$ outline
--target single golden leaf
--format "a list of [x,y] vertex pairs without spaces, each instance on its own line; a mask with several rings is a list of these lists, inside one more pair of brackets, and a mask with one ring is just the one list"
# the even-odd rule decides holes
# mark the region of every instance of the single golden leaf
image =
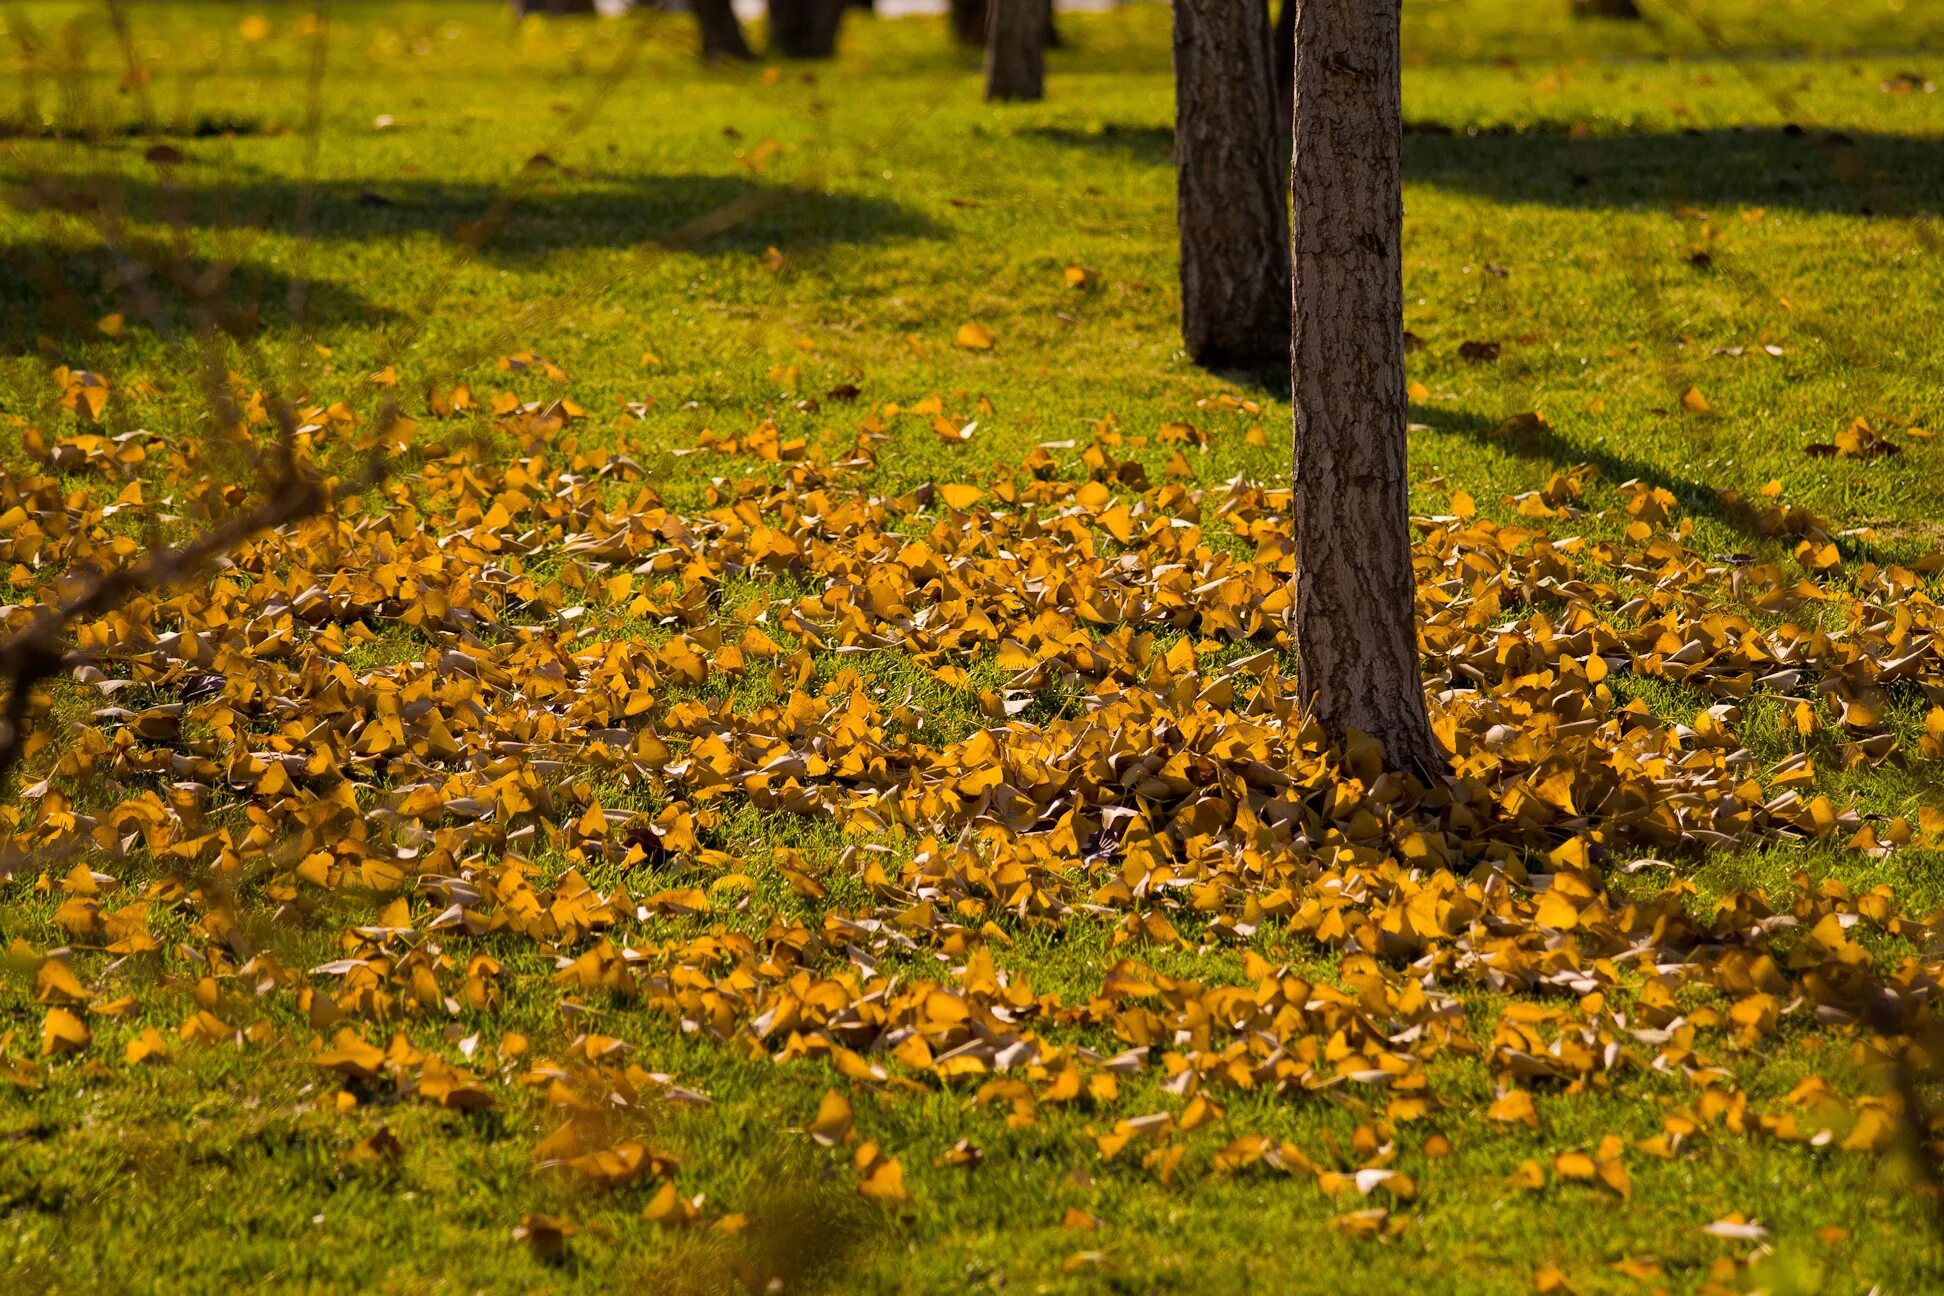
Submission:
[[812,1139],[826,1146],[833,1146],[847,1139],[852,1126],[853,1116],[852,1105],[844,1095],[832,1088],[822,1096],[817,1114],[809,1129]]

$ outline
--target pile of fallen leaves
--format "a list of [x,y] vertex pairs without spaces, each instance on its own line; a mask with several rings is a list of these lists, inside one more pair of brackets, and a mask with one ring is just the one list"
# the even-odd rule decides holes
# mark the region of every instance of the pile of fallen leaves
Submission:
[[[1387,1200],[1339,1217],[1352,1236],[1385,1236],[1419,1187],[1390,1164],[1403,1137],[1435,1153],[1448,1104],[1430,1066],[1441,1055],[1484,1058],[1495,1084],[1489,1119],[1538,1127],[1534,1093],[1599,1089],[1651,1072],[1689,1086],[1658,1136],[1527,1163],[1520,1186],[1577,1178],[1628,1195],[1628,1156],[1677,1157],[1731,1135],[1880,1150],[1899,1132],[1903,1103],[1810,1082],[1766,1109],[1744,1094],[1739,1068],[1793,1021],[1841,1032],[1890,1059],[1932,1024],[1940,963],[1936,918],[1829,881],[1699,903],[1674,861],[1714,848],[1813,838],[1877,857],[1944,839],[1944,813],[1871,819],[1823,791],[1828,770],[1944,757],[1938,553],[1908,567],[1857,560],[1853,539],[1770,496],[1744,503],[1785,558],[1708,555],[1670,492],[1574,469],[1507,503],[1514,523],[1489,522],[1463,493],[1415,524],[1425,686],[1451,774],[1432,783],[1388,771],[1374,743],[1329,744],[1285,671],[1292,564],[1288,489],[1241,481],[1197,488],[1178,449],[1157,484],[1107,423],[1092,442],[892,495],[871,489],[878,447],[895,435],[969,436],[939,398],[857,411],[838,442],[783,437],[773,422],[701,439],[722,470],[699,509],[671,508],[633,459],[602,447],[571,400],[476,399],[462,387],[376,432],[412,469],[327,514],[251,540],[206,582],[147,594],[76,630],[82,664],[31,744],[23,786],[0,811],[0,880],[60,897],[51,928],[12,947],[41,1019],[0,1033],[0,1077],[30,1089],[99,1060],[95,1032],[187,984],[193,1001],[173,1035],[148,1027],[123,1042],[127,1066],[190,1048],[296,1048],[340,1085],[340,1105],[407,1099],[464,1111],[511,1103],[555,1112],[535,1160],[611,1189],[644,1182],[648,1218],[673,1226],[706,1218],[675,1186],[677,1166],[613,1114],[708,1097],[631,1059],[634,1044],[581,1029],[551,1058],[493,1023],[521,945],[549,957],[563,1021],[620,1001],[740,1056],[826,1061],[853,1088],[946,1087],[1029,1128],[1050,1104],[1094,1112],[1100,1153],[1171,1180],[1195,1129],[1217,1127],[1216,1172],[1310,1177],[1331,1198]],[[0,610],[16,630],[74,568],[129,562],[145,529],[222,515],[245,497],[160,436],[97,432],[107,381],[59,370],[75,432],[20,431],[29,461],[0,471],[0,554],[21,604]],[[1354,1147],[1324,1153],[1222,1125],[1230,1095],[1353,1093],[1371,1114]],[[1016,939],[1087,916],[1114,926],[1113,955],[1082,997],[1037,991],[1008,955]],[[878,1202],[905,1198],[901,1155],[976,1165],[976,1147],[886,1149],[854,1132],[850,1100],[833,1089],[808,1134],[851,1145],[859,1192]],[[725,849],[724,816],[740,806],[822,822],[848,843],[836,857]],[[1225,944],[1243,950],[1242,984],[1164,976],[1141,953]],[[306,410],[300,449],[317,463],[374,439],[348,407]],[[260,937],[262,917],[332,934],[338,958],[286,967]],[[1304,976],[1262,954],[1266,930],[1332,953],[1330,977]],[[1786,759],[1758,761],[1740,735],[1758,709],[1799,740]],[[1150,1073],[1177,1107],[1124,1111],[1122,1081]],[[1699,700],[1679,722],[1641,700],[1642,680]],[[567,1223],[536,1216],[520,1226],[536,1247],[564,1245]],[[935,689],[885,683],[887,660],[923,670]],[[270,1022],[276,999],[310,1023],[293,1039]],[[267,425],[260,397],[238,386],[245,425]],[[1199,444],[1192,425],[1168,424],[1161,445]],[[1502,1013],[1466,1007],[1473,990],[1504,997]],[[388,1156],[383,1128],[351,1155]]]

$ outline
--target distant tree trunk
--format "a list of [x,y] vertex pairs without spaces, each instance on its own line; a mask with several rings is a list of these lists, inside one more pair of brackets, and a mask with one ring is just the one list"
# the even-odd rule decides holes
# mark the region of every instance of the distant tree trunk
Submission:
[[702,56],[705,61],[717,59],[751,60],[754,56],[746,41],[730,0],[693,0],[692,6],[699,28]]
[[1445,768],[1427,718],[1417,654],[1408,495],[1402,277],[1400,0],[1295,0],[1294,127],[1290,198],[1294,232],[1292,331],[1294,610],[1298,684],[1327,733],[1340,742],[1353,728],[1382,742],[1388,767],[1433,772]]
[[986,41],[988,0],[949,0],[949,11],[952,30],[958,43],[969,46],[983,46]]
[[522,17],[531,14],[555,16],[587,15],[595,12],[594,0],[512,0],[511,7],[515,16]]
[[1043,99],[1045,14],[1050,7],[1049,0],[988,0],[989,16],[985,63],[985,100],[990,101],[1037,100]]
[[1054,5],[1049,1],[1044,7],[1044,21],[1043,44],[1046,49],[1055,49],[1062,48],[1063,42],[1055,17]]
[[834,56],[838,29],[845,6],[845,0],[769,0],[770,45],[774,52],[788,58],[825,59]]
[[1253,367],[1286,360],[1289,340],[1289,259],[1280,152],[1282,133],[1274,118],[1267,10],[1261,0],[1174,0],[1173,49],[1177,94],[1175,144],[1184,344],[1199,364],[1229,367]]
[[1282,0],[1272,37],[1272,64],[1277,92],[1277,118],[1280,130],[1286,134],[1290,128],[1293,108],[1294,42],[1294,0]]

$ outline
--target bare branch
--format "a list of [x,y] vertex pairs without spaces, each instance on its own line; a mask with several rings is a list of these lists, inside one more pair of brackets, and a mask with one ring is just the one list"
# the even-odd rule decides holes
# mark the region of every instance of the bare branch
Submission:
[[223,520],[182,545],[154,549],[136,564],[94,574],[77,594],[60,603],[40,609],[29,626],[0,643],[0,677],[7,689],[4,707],[0,707],[0,788],[4,788],[24,751],[36,686],[76,660],[64,637],[75,623],[105,614],[141,591],[167,588],[191,576],[251,536],[289,524],[321,511],[328,499],[324,484],[297,464],[293,440],[287,434],[281,439],[277,474],[259,504]]

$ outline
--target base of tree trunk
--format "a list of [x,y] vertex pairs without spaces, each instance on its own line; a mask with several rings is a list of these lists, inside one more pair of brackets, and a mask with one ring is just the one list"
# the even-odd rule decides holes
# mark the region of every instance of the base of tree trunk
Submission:
[[1183,341],[1195,362],[1211,367],[1253,369],[1287,363],[1289,340],[1289,252],[1284,187],[1284,129],[1276,119],[1268,14],[1264,3],[1232,0],[1174,0],[1173,51],[1176,85],[1175,149]]
[[783,57],[795,59],[827,59],[834,56],[838,31],[847,0],[769,0],[769,43],[771,51]]
[[730,0],[693,0],[692,8],[698,23],[701,53],[703,61],[726,60],[749,61],[755,57],[746,40],[740,23],[736,17]]
[[988,21],[988,0],[949,0],[949,14],[952,33],[959,44],[970,47],[981,47],[985,44]]
[[1036,101],[1044,98],[1044,42],[1045,14],[1050,8],[1049,0],[988,0],[989,16],[985,63],[985,100],[990,101]]
[[1642,15],[1634,0],[1571,0],[1572,15],[1577,19],[1598,18],[1629,20],[1640,20]]

